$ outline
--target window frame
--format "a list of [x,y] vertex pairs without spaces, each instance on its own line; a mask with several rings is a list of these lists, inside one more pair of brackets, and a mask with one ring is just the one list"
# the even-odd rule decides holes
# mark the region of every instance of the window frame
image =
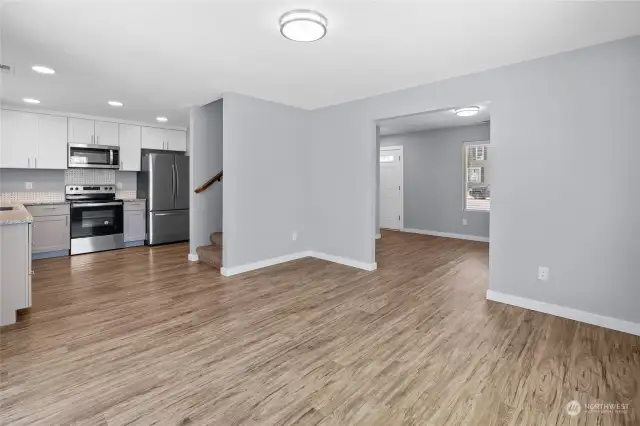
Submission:
[[[475,145],[481,145],[491,147],[490,140],[486,140],[482,141],[463,141],[461,153],[462,161],[462,195],[461,199],[462,203],[462,212],[491,213],[491,205],[489,206],[489,210],[471,209],[467,208],[467,178],[468,168],[467,147]],[[487,161],[487,168],[491,168],[491,160],[492,156],[490,156],[489,160],[477,160],[480,161]],[[483,152],[486,158],[486,151]],[[485,169],[484,173],[486,173]]]

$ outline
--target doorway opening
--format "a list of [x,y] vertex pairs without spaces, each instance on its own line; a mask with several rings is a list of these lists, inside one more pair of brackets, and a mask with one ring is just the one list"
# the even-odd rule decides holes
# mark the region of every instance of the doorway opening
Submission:
[[492,195],[492,186],[490,120],[490,102],[474,103],[470,113],[460,112],[466,105],[380,120],[376,124],[376,170],[377,176],[375,232],[376,236],[376,261],[380,269],[397,254],[404,251],[397,246],[408,242],[422,244],[433,257],[441,255],[452,247],[464,247],[486,253],[488,272],[488,245],[490,234],[490,215]]

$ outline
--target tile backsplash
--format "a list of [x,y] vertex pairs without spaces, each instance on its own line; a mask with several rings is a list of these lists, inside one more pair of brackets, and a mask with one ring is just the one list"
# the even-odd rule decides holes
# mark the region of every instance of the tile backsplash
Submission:
[[42,201],[50,202],[65,201],[65,196],[64,192],[42,192],[30,191],[28,192],[6,192],[0,193],[0,201],[3,203],[26,202],[33,202],[37,201],[44,202]]
[[116,174],[114,170],[86,169],[69,169],[65,171],[65,185],[103,185],[116,184]]
[[[111,170],[85,169],[51,170],[27,169],[0,169],[0,201],[5,202],[64,201],[65,184],[76,185],[118,185],[116,196],[120,198],[128,199],[136,197],[137,183],[137,172],[123,172]],[[31,189],[26,189],[27,183],[31,184]]]

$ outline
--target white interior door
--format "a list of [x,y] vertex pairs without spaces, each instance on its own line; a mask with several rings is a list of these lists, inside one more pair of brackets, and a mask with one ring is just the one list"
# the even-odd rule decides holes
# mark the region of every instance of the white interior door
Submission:
[[403,186],[402,147],[386,147],[380,149],[380,183],[379,187],[380,217],[380,227],[390,229],[403,229]]

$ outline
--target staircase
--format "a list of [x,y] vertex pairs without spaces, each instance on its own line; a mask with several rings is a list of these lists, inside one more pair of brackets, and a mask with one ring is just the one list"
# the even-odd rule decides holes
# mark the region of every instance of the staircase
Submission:
[[[201,246],[196,249],[199,261],[218,269],[222,268],[222,232],[214,232],[210,236],[211,245]],[[222,170],[202,185],[193,191],[198,194],[206,190],[216,182],[222,182],[223,172]]]
[[211,233],[210,237],[211,245],[201,246],[196,249],[199,259],[199,261],[218,269],[222,267],[222,232]]

